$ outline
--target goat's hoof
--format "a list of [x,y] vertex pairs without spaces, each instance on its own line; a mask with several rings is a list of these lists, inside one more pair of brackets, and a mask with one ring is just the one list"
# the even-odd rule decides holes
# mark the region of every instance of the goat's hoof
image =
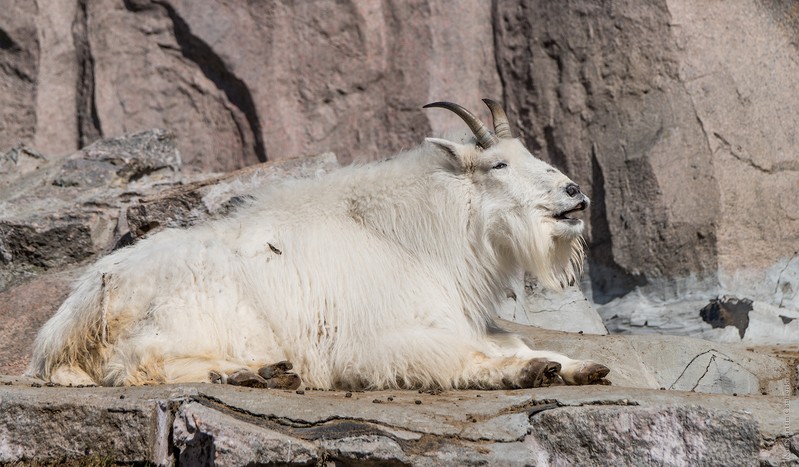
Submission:
[[265,379],[270,379],[274,377],[280,375],[287,373],[293,369],[293,363],[286,361],[282,361],[280,362],[262,367],[258,370],[258,374]]
[[268,380],[269,388],[294,390],[301,386],[301,378],[297,374],[293,373],[284,373],[286,374],[278,375]]
[[301,384],[301,379],[297,374],[289,372],[293,367],[292,363],[285,361],[265,366],[258,370],[258,375],[265,379],[269,388],[282,389],[289,389],[291,390],[299,388]]
[[603,365],[593,362],[588,362],[574,374],[574,384],[579,385],[611,385],[610,381],[606,380],[605,377],[610,371],[610,369]]
[[223,375],[215,371],[210,371],[209,374],[209,379],[211,383],[216,384],[224,384],[226,379]]
[[538,358],[529,360],[522,369],[520,373],[518,386],[521,388],[533,388],[564,384],[558,374],[561,369],[561,364],[556,362]]
[[226,383],[232,385],[257,388],[267,388],[269,383],[267,380],[247,369],[242,369],[229,374]]

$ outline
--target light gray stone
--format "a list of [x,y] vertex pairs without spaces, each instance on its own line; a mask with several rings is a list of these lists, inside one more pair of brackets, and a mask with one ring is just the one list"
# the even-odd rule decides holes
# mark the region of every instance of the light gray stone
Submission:
[[791,360],[780,358],[781,353],[758,352],[752,347],[746,347],[739,344],[727,344],[686,337],[658,335],[606,336],[578,335],[521,326],[513,323],[499,321],[501,326],[525,335],[535,348],[560,352],[573,358],[594,360],[608,367],[611,371],[607,378],[615,385],[655,389],[662,388],[728,394],[758,394],[765,393],[779,396],[796,393]]
[[176,150],[174,133],[156,129],[123,137],[99,141],[65,158],[49,159],[28,150],[6,153],[0,159],[5,161],[0,176],[0,290],[4,290],[42,272],[70,266],[104,252],[112,246],[116,235],[121,211],[135,196],[154,191],[161,187],[180,182],[180,157]]
[[799,465],[799,457],[790,450],[789,443],[783,439],[765,446],[761,446],[758,458],[761,467],[765,467],[792,466]]
[[127,208],[126,219],[130,233],[135,237],[153,233],[168,227],[186,227],[202,221],[228,214],[240,204],[245,204],[254,190],[290,179],[315,177],[340,167],[334,154],[328,152],[322,154],[258,164],[222,175],[208,177],[144,197]]
[[534,278],[527,275],[524,281],[524,287],[518,290],[501,305],[498,314],[499,318],[521,324],[568,332],[582,332],[592,334],[607,334],[607,330],[600,316],[577,285],[567,286],[563,291],[552,291],[541,286]]
[[[293,392],[204,384],[117,388],[32,387],[36,379],[0,377],[0,450],[2,462],[87,462],[93,460],[163,464],[174,462],[229,465],[265,462],[316,463],[322,458],[342,462],[410,463],[416,465],[537,465],[565,461],[620,464],[677,461],[727,465],[734,454],[744,461],[757,458],[760,443],[762,458],[773,458],[784,451],[774,450],[777,442],[792,450],[791,437],[799,434],[799,399],[773,396],[736,396],[604,386],[583,387],[566,386],[514,391],[450,391],[439,394],[398,391],[355,393],[349,398],[336,391]],[[473,426],[482,428],[473,441],[458,433]],[[510,434],[503,424],[520,427]],[[523,441],[509,440],[519,434]],[[102,449],[105,457],[95,455]]]
[[170,455],[166,441],[169,431],[170,406],[163,400],[142,399],[125,397],[125,390],[117,390],[111,393],[97,389],[71,389],[44,387],[13,388],[3,385],[0,389],[0,463],[28,462],[41,463],[55,463],[93,458],[97,460],[112,459],[117,462],[138,463],[150,462],[158,465],[166,463]]
[[716,327],[701,317],[700,311],[709,304],[721,300],[738,301],[747,299],[720,294],[720,288],[689,281],[680,286],[681,293],[664,298],[661,293],[674,285],[650,286],[636,291],[605,304],[596,306],[597,311],[611,332],[616,333],[681,335],[700,338],[715,342],[742,343],[758,345],[790,345],[799,343],[799,310],[771,305],[767,302],[756,300],[751,302],[743,326],[737,327],[730,323],[726,326]]
[[[749,414],[755,419],[760,434],[764,440],[772,440],[789,437],[799,432],[799,398],[792,396],[725,395],[669,390],[646,390],[631,388],[608,386],[594,387],[588,392],[585,388],[569,386],[539,389],[533,396],[534,402],[540,404],[550,404],[554,400],[561,406],[602,406],[606,405],[644,407],[700,407],[714,411],[733,411]],[[536,405],[531,401],[531,407]]]
[[538,452],[538,461],[550,465],[756,465],[759,451],[758,425],[748,414],[726,411],[710,411],[700,407],[572,407],[549,410],[532,418],[533,431],[528,441],[532,450]]
[[319,461],[319,448],[311,443],[276,432],[235,418],[197,403],[190,402],[182,405],[176,414],[173,426],[172,442],[177,450],[177,462],[186,465],[232,465],[257,464],[306,465]]
[[481,421],[477,421],[462,431],[459,436],[463,438],[476,441],[481,440],[492,440],[506,442],[510,442],[520,440],[528,433],[530,426],[526,413],[515,413],[500,416]]
[[319,443],[326,451],[330,459],[339,462],[351,464],[378,463],[394,463],[407,464],[410,460],[398,443],[389,437],[374,435],[365,435],[332,439],[322,439]]
[[[302,395],[287,391],[269,391],[271,402],[266,404],[261,393],[244,390],[236,390],[220,385],[203,386],[203,392],[221,402],[239,407],[251,414],[289,420],[305,424],[316,425],[340,419],[361,420],[370,420],[368,430],[380,430],[380,425],[419,434],[435,433],[448,436],[458,436],[465,426],[471,425],[471,418],[487,419],[503,411],[511,411],[513,407],[527,402],[530,398],[523,392],[501,392],[453,391],[435,395],[420,394],[414,391],[353,392],[350,398],[342,391],[324,391],[325,397],[305,397],[323,393],[316,391],[307,391]],[[388,396],[393,396],[393,401],[375,404],[374,399],[386,401]]]

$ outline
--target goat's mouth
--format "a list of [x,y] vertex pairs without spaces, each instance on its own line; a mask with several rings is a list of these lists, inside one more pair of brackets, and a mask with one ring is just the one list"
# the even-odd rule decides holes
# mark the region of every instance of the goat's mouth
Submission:
[[555,213],[552,217],[557,221],[576,224],[582,222],[582,220],[577,218],[570,217],[571,215],[586,209],[587,205],[586,201],[582,201],[575,206],[571,209]]

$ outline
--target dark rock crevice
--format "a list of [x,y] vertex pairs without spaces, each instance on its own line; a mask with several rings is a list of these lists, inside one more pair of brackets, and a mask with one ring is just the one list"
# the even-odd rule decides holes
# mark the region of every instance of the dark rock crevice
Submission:
[[0,29],[0,50],[16,52],[21,50],[20,46],[10,37],[6,31]]
[[592,195],[592,204],[590,214],[591,237],[589,247],[591,254],[589,261],[589,272],[592,288],[592,297],[595,302],[601,304],[607,303],[615,298],[625,295],[636,288],[647,284],[646,277],[629,274],[615,262],[613,252],[613,238],[611,234],[607,214],[605,183],[603,170],[598,160],[595,145],[591,155]]
[[77,147],[85,147],[104,136],[96,104],[95,92],[94,59],[91,49],[88,30],[88,0],[79,0],[76,14],[72,26],[72,32],[78,67],[76,88],[77,130]]
[[28,51],[6,31],[0,28],[0,71],[19,80],[24,83],[33,84],[36,78],[36,68],[30,66],[30,61],[26,64],[26,55],[29,56]]

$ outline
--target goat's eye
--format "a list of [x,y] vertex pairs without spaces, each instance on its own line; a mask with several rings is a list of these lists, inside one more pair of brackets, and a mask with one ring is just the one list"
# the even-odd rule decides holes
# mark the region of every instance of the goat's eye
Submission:
[[494,169],[502,169],[507,167],[507,163],[503,162],[498,162],[491,168]]

